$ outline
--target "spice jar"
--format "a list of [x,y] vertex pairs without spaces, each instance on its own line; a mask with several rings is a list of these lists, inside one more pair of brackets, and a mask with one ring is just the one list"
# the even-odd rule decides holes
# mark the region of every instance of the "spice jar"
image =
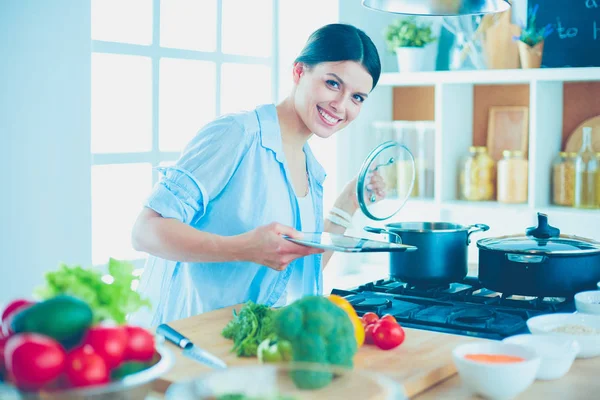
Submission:
[[488,153],[486,147],[472,146],[469,149],[469,154],[460,162],[459,181],[459,199],[471,201],[488,201],[494,199],[495,189],[495,162]]
[[522,151],[503,150],[503,159],[499,160],[497,166],[497,201],[503,203],[526,203],[528,196],[528,162],[524,157]]
[[588,127],[583,127],[583,142],[575,160],[575,193],[574,206],[582,208],[595,208],[597,204],[596,196],[597,192],[596,186],[596,175],[599,169],[595,153],[592,149],[591,138],[592,132],[592,128]]
[[553,163],[552,170],[552,203],[556,205],[565,206],[573,206],[574,202],[575,178],[575,160],[577,153],[571,152],[560,152]]

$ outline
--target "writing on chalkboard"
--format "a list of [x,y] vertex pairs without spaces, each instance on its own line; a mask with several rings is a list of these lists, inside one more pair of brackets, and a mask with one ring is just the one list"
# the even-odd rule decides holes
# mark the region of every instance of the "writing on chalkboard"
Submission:
[[545,39],[542,61],[542,67],[581,67],[600,66],[600,0],[573,0],[569,1],[561,0],[528,0],[529,6],[540,4],[536,17],[538,26],[543,26],[550,23],[556,32]]

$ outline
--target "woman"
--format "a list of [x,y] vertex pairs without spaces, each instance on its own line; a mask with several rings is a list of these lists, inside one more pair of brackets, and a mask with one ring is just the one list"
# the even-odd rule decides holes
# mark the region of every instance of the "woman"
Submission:
[[264,105],[250,112],[223,116],[205,126],[186,147],[175,166],[160,169],[164,176],[149,197],[133,228],[132,240],[135,250],[150,253],[138,290],[153,302],[153,315],[135,315],[136,322],[154,325],[250,300],[271,306],[281,306],[305,295],[322,294],[322,270],[332,254],[292,243],[281,236],[301,237],[301,231],[344,233],[346,222],[357,209],[354,181],[349,183],[335,203],[334,212],[323,223],[322,196],[325,173],[314,157],[307,143],[312,134],[326,139],[350,123],[357,117],[368,94],[376,85],[380,75],[380,60],[375,46],[365,33],[350,25],[330,24],[314,32],[293,65],[293,88],[289,96],[278,105]]

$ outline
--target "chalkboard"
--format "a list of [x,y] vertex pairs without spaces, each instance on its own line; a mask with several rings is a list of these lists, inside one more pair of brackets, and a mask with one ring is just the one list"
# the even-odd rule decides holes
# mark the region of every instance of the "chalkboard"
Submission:
[[549,23],[553,26],[554,32],[546,38],[544,45],[544,51],[542,59],[542,67],[583,67],[600,66],[600,0],[528,0],[529,8],[539,3],[536,25],[541,27]]

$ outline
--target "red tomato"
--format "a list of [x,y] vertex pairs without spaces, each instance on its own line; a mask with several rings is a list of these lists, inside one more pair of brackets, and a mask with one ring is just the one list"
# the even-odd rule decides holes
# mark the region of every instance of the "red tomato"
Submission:
[[373,334],[373,330],[377,324],[378,323],[373,323],[371,324],[366,326],[365,329],[365,343],[370,344],[374,344]]
[[401,326],[398,324],[388,320],[383,320],[377,323],[373,329],[373,338],[375,345],[384,350],[388,350],[399,346],[405,340],[405,333]]
[[98,354],[94,350],[90,345],[85,345],[75,349],[67,356],[66,367],[66,376],[71,385],[75,387],[79,387],[104,384],[109,382],[109,369],[104,359]]
[[108,368],[111,369],[116,367],[124,360],[128,341],[128,335],[124,326],[107,326],[99,325],[90,328],[87,332],[82,345],[90,345],[97,354],[104,359]]
[[384,314],[386,315],[382,316],[381,320],[387,320],[391,321],[395,323],[397,323],[397,321],[393,315],[389,314]]
[[361,319],[362,319],[363,323],[365,326],[376,323],[379,319],[378,315],[373,312],[368,312],[364,314]]
[[154,336],[149,332],[141,327],[133,326],[126,326],[126,330],[128,334],[128,340],[126,354],[126,360],[131,361],[140,361],[145,362],[149,361],[153,358],[155,351],[155,347]]
[[57,378],[63,372],[66,358],[65,352],[61,345],[56,341],[46,336],[33,333],[24,333],[11,336],[6,344],[5,351],[5,356],[6,368],[8,372],[12,377],[19,388],[30,390],[38,389]]
[[2,322],[0,327],[0,331],[4,331],[8,335],[12,333],[10,326],[11,322],[15,315],[34,304],[34,302],[24,299],[17,299],[8,304],[8,305],[4,310],[1,317]]

